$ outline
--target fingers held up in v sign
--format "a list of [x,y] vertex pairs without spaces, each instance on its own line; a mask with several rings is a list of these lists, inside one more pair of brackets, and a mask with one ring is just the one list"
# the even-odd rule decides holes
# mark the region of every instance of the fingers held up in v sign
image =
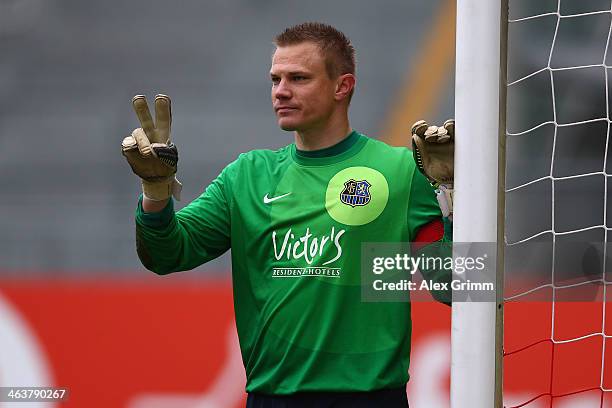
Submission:
[[170,144],[171,112],[171,99],[166,95],[159,94],[155,98],[155,123],[153,120],[147,102],[146,97],[142,95],[135,96],[132,101],[133,107],[136,114],[141,125],[141,128],[135,130],[132,135],[137,143],[140,153],[145,156],[152,155],[151,144]]

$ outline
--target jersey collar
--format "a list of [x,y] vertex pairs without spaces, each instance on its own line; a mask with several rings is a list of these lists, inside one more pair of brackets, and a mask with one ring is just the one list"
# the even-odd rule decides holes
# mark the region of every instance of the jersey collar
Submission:
[[334,145],[323,149],[311,151],[298,150],[294,142],[291,146],[291,155],[295,162],[302,165],[312,166],[332,164],[343,160],[357,153],[363,146],[367,140],[365,136],[353,130],[350,134],[341,141]]

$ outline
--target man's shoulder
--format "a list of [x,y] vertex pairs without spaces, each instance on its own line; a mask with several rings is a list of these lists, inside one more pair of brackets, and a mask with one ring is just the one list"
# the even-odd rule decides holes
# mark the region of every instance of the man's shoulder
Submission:
[[245,152],[239,155],[237,160],[252,161],[264,161],[277,160],[282,159],[290,155],[290,150],[291,144],[277,149],[256,149]]
[[390,145],[385,142],[372,137],[371,136],[363,135],[368,138],[368,142],[366,146],[367,153],[372,153],[378,155],[384,155],[385,158],[389,160],[408,160],[408,162],[412,164],[414,162],[412,152],[408,147],[404,146],[394,146]]
[[282,166],[290,159],[290,145],[275,149],[256,149],[241,153],[238,156],[235,160],[227,165],[225,171],[233,173],[243,171],[253,171],[260,169]]

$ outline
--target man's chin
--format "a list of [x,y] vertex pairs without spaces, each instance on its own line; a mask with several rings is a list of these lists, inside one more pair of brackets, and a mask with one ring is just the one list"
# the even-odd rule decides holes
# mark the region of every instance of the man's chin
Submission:
[[285,121],[281,120],[277,122],[279,123],[278,124],[281,129],[285,131],[294,131],[298,130],[299,126],[298,124],[289,121]]

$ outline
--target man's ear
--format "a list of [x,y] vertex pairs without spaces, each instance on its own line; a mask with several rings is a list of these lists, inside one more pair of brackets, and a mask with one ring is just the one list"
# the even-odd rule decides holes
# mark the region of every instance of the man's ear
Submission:
[[351,95],[356,83],[356,77],[352,74],[348,73],[339,76],[337,80],[335,94],[335,100],[339,101],[350,96]]

